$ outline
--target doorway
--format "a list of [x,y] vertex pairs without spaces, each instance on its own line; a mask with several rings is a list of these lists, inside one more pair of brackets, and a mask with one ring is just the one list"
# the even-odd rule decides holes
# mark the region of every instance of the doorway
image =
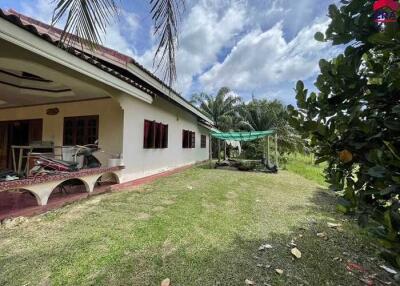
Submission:
[[11,146],[15,145],[20,146],[29,146],[33,141],[42,141],[43,119],[34,119],[32,120],[22,120],[14,121],[0,122],[0,169],[12,169],[12,155]]

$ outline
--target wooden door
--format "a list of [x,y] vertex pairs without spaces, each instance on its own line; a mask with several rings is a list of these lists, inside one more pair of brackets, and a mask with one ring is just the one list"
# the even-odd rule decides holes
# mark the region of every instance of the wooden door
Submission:
[[7,168],[8,154],[8,123],[0,122],[0,171],[1,169],[5,169]]

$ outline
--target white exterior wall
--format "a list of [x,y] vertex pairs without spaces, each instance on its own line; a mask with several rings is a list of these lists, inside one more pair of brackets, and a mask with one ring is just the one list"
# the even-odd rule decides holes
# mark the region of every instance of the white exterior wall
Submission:
[[[125,96],[120,99],[121,105],[124,111],[124,130],[123,151],[124,161],[126,168],[122,180],[127,181],[143,177],[187,165],[206,160],[209,158],[209,131],[198,124],[197,117],[165,100],[161,98],[155,98],[152,105],[144,102],[137,100],[132,97]],[[144,120],[160,122],[164,124],[168,124],[168,149],[143,149]],[[196,133],[196,144],[194,149],[186,149],[182,148],[182,130],[191,130]],[[207,135],[207,143],[206,148],[201,148],[201,135]]]
[[[64,117],[99,115],[99,142],[103,150],[112,154],[122,153],[125,166],[121,182],[125,182],[205,160],[209,159],[209,131],[198,124],[197,117],[165,100],[157,97],[152,104],[138,100],[128,95],[122,95],[119,102],[114,99],[103,99],[70,103],[65,103],[5,109],[0,109],[0,121],[43,119],[43,141],[53,141],[56,146],[61,146],[63,142],[63,127]],[[168,124],[168,149],[143,149],[144,119]],[[182,133],[183,129],[192,131],[196,133],[196,147],[192,149],[182,149]],[[98,153],[96,155],[105,167],[108,163],[109,155]],[[46,114],[47,109],[57,107],[60,111],[57,115],[51,116]],[[206,148],[201,148],[201,135],[207,135]]]
[[[122,153],[123,119],[123,112],[117,100],[111,99],[103,99],[69,103],[65,103],[27,107],[23,107],[8,109],[0,109],[0,121],[24,120],[31,119],[43,119],[43,132],[42,141],[53,141],[56,146],[62,146],[63,142],[63,133],[64,117],[84,116],[95,115],[99,115],[99,141],[100,145],[105,151],[113,154]],[[100,153],[95,154],[105,166],[108,164],[108,155]],[[46,114],[47,109],[57,107],[60,111],[57,115],[51,116]]]

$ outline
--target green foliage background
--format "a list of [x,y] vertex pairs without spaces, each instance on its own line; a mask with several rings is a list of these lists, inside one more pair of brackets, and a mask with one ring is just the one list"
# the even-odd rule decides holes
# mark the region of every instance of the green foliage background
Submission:
[[[282,155],[294,152],[303,152],[305,148],[305,142],[298,133],[289,123],[290,116],[287,107],[281,102],[277,100],[260,99],[252,98],[252,100],[246,103],[237,95],[232,93],[229,88],[223,87],[214,95],[205,93],[193,94],[191,101],[194,104],[207,116],[215,122],[215,126],[218,130],[226,132],[233,131],[257,131],[276,130],[278,135],[278,150],[280,154],[280,158],[286,158]],[[265,147],[265,140],[258,140],[256,141],[242,143],[243,151],[242,157],[249,159],[261,159],[263,155]],[[214,158],[218,157],[218,153],[223,152],[223,147],[218,145],[218,140],[213,140],[213,144]],[[271,141],[271,153],[273,144]]]
[[[400,30],[397,23],[378,28],[373,19],[373,0],[341,1],[341,6],[330,5],[328,14],[332,21],[325,33],[316,33],[315,38],[320,41],[329,41],[334,45],[345,45],[345,51],[330,61],[320,60],[320,73],[315,84],[319,93],[308,92],[303,83],[298,81],[296,88],[298,109],[290,107],[293,126],[302,133],[305,138],[311,138],[310,145],[317,149],[317,162],[327,161],[326,176],[331,188],[340,193],[342,197],[338,210],[357,214],[361,226],[368,226],[379,237],[382,244],[386,249],[383,254],[395,265],[400,266],[399,232],[400,228],[400,114]],[[352,154],[351,158],[340,158],[340,153],[346,150]]]

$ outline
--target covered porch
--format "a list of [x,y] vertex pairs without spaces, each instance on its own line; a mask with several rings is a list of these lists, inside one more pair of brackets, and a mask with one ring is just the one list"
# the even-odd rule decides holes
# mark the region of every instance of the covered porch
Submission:
[[[120,183],[123,168],[118,164],[112,164],[110,159],[120,157],[123,151],[123,111],[117,98],[121,92],[85,73],[53,61],[37,53],[4,39],[0,37],[0,174],[8,171],[13,172],[11,176],[0,178],[0,219],[22,213],[26,209],[52,204],[104,191],[111,184]],[[102,167],[93,169],[81,169],[75,172],[58,172],[37,176],[32,175],[30,171],[34,164],[28,154],[35,153],[44,154],[56,159],[66,160],[64,149],[77,145],[93,144],[98,140],[102,152],[93,154],[100,160]],[[81,60],[83,68],[86,63]]]

